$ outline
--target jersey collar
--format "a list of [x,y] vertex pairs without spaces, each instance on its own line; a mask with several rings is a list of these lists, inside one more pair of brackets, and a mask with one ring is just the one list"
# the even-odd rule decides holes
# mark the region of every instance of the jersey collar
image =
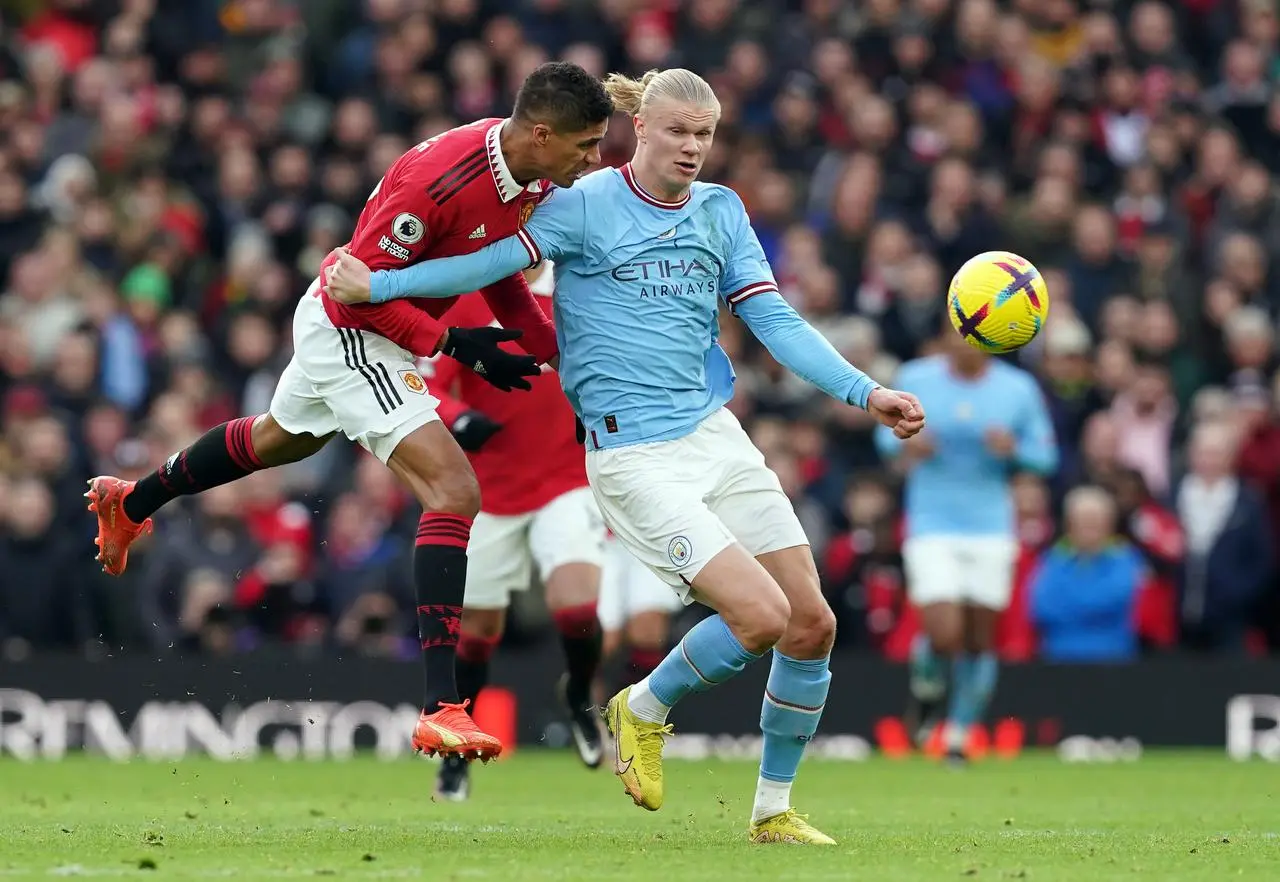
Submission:
[[541,192],[541,181],[535,180],[526,187],[522,187],[512,175],[503,155],[500,144],[501,132],[509,120],[504,120],[490,128],[486,134],[486,142],[489,164],[497,190],[502,201],[507,204],[520,196],[523,192],[536,193]]
[[636,179],[630,162],[621,167],[621,173],[629,187],[641,200],[653,206],[666,209],[678,209],[686,205],[691,197],[691,192],[686,194],[682,199],[673,202],[658,199],[642,187]]

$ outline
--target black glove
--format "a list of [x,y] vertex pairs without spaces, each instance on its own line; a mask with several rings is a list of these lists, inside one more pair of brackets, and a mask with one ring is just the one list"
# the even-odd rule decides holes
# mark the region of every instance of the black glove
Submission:
[[577,443],[581,445],[585,444],[587,434],[585,426],[580,419],[575,414],[575,431]]
[[463,413],[452,423],[451,431],[453,436],[461,448],[465,451],[474,452],[478,450],[501,428],[501,424],[491,419],[481,412],[472,410]]
[[458,361],[495,387],[504,391],[515,389],[530,390],[532,385],[524,377],[536,376],[541,372],[536,359],[530,355],[510,353],[501,349],[499,343],[507,341],[514,341],[522,336],[522,331],[485,326],[470,328],[449,328],[446,343],[440,352]]

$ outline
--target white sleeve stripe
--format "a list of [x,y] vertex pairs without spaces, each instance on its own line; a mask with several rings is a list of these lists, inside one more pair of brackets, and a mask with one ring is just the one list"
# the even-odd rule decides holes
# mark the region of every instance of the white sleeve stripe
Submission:
[[778,288],[775,282],[767,280],[748,285],[730,294],[726,297],[726,301],[732,304],[736,303],[758,294],[770,292],[777,292]]
[[524,247],[530,258],[530,266],[534,266],[542,261],[542,257],[536,244],[526,231],[522,228],[517,232],[517,236],[520,242]]

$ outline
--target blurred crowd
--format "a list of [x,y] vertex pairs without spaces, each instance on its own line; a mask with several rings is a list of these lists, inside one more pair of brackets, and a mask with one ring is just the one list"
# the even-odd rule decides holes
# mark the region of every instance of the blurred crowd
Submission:
[[[887,384],[900,363],[931,351],[944,325],[942,293],[952,272],[973,253],[1003,247],[1033,260],[1047,278],[1053,304],[1047,329],[1017,360],[1039,376],[1056,424],[1064,466],[1050,483],[1021,475],[1015,484],[1023,549],[1016,600],[1001,626],[1005,657],[1122,659],[1177,647],[1230,652],[1280,650],[1280,587],[1271,555],[1280,534],[1280,396],[1275,336],[1280,286],[1280,20],[1273,0],[865,0],[0,0],[0,647],[9,659],[43,647],[241,652],[268,641],[391,655],[414,651],[409,558],[417,512],[381,465],[343,442],[306,461],[168,507],[120,580],[97,573],[82,482],[97,473],[139,477],[221,420],[263,411],[290,349],[291,310],[328,250],[344,241],[381,172],[410,145],[464,121],[507,114],[521,78],[544,60],[569,59],[597,74],[681,65],[705,75],[725,110],[705,175],[742,195],[786,297],[853,361]],[[816,396],[727,319],[723,339],[741,375],[733,405],[791,494],[815,548],[844,643],[902,657],[916,624],[903,596],[896,476],[878,464],[865,415]],[[630,158],[631,127],[615,124],[603,148],[607,165]]]

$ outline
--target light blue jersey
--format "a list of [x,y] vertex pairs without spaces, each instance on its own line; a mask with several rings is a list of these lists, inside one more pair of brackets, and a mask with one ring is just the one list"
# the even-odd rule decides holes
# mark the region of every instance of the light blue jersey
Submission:
[[536,209],[519,234],[469,255],[427,261],[405,269],[373,272],[371,287],[373,303],[406,296],[450,296],[476,289],[550,257],[556,264],[555,322],[559,339],[561,384],[597,449],[684,437],[732,397],[735,374],[727,356],[718,343],[718,307],[721,299],[746,323],[780,363],[839,400],[863,407],[876,384],[846,361],[783,300],[740,198],[720,185],[695,183],[686,199],[672,204],[655,199],[637,185],[628,167],[593,172],[569,189],[555,189]]
[[[1053,428],[1040,390],[1031,375],[1006,363],[992,361],[983,375],[970,381],[955,374],[941,355],[910,361],[901,367],[896,381],[897,389],[917,395],[929,419],[924,432],[933,445],[933,455],[913,467],[905,484],[907,535],[1014,535],[1015,525],[1010,479],[1011,467],[1048,475],[1057,467],[1058,455]],[[988,452],[983,436],[991,428],[1005,429],[1017,439],[1012,464]],[[886,427],[877,427],[876,443],[883,455],[896,457],[903,444]]]

